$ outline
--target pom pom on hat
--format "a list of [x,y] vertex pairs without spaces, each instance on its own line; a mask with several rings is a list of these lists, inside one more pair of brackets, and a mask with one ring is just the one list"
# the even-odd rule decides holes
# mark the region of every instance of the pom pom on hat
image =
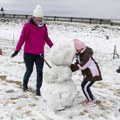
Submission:
[[42,17],[43,19],[43,11],[41,6],[39,5],[37,5],[33,12],[33,16],[36,17]]
[[74,44],[76,50],[81,50],[81,49],[85,48],[85,46],[84,42],[81,41],[77,39],[75,39],[73,40]]

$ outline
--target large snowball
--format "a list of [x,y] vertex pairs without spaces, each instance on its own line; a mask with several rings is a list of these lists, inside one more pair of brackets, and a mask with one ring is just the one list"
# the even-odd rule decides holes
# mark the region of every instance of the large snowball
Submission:
[[50,54],[50,59],[53,64],[58,66],[62,65],[69,66],[72,62],[73,57],[75,53],[75,50],[74,45],[72,41],[71,42],[67,42],[63,41],[64,42],[60,42],[55,44],[54,45],[51,49]]
[[72,76],[72,73],[70,68],[66,66],[52,66],[52,68],[50,69],[45,69],[44,72],[44,80],[50,83],[55,83],[56,82],[57,83],[70,80]]
[[52,84],[50,84],[46,82],[43,83],[41,90],[42,96],[43,98],[48,104],[52,109],[57,110],[66,109],[64,108],[69,107],[73,105],[74,100],[76,96],[76,87],[74,83],[72,82],[74,81],[67,81],[65,82]]

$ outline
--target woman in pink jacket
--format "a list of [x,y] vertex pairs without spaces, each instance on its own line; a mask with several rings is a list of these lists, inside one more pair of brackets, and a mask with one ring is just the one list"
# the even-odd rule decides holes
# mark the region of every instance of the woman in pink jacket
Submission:
[[11,57],[13,57],[17,55],[21,48],[24,43],[24,60],[26,68],[26,71],[23,80],[23,91],[28,91],[28,84],[29,78],[33,70],[34,63],[35,63],[37,72],[37,78],[36,91],[36,95],[37,95],[41,96],[40,89],[42,85],[43,75],[43,69],[44,61],[42,57],[44,57],[44,47],[46,42],[51,48],[53,45],[53,44],[48,35],[47,28],[44,22],[43,17],[43,11],[40,5],[37,5],[33,12],[33,17],[24,24],[19,40],[17,44],[15,52],[13,53]]

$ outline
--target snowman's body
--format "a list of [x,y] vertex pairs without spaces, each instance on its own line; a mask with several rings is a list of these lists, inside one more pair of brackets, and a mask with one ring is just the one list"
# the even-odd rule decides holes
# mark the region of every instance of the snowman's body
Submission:
[[72,80],[71,79],[72,73],[69,66],[72,62],[73,56],[74,58],[75,51],[74,47],[71,41],[71,44],[65,43],[64,44],[60,43],[53,46],[50,53],[50,60],[52,67],[53,68],[50,68],[44,69],[44,81],[41,89],[41,93],[44,100],[55,110],[60,110],[66,108],[64,107],[68,107],[72,106],[77,92],[76,91],[76,87]]

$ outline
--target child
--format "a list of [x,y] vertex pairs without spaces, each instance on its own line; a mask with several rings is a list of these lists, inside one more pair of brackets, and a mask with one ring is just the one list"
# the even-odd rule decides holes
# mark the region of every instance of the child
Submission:
[[76,62],[70,66],[72,71],[73,72],[79,69],[81,70],[83,76],[83,80],[81,84],[82,90],[87,100],[84,103],[85,106],[93,106],[97,105],[95,103],[95,99],[90,89],[90,88],[95,82],[96,81],[102,80],[101,72],[100,71],[99,67],[97,63],[92,56],[93,54],[93,53],[92,49],[86,46],[85,45],[83,42],[77,39],[74,39],[73,42],[74,42],[74,46],[76,50],[77,54],[76,52]]

